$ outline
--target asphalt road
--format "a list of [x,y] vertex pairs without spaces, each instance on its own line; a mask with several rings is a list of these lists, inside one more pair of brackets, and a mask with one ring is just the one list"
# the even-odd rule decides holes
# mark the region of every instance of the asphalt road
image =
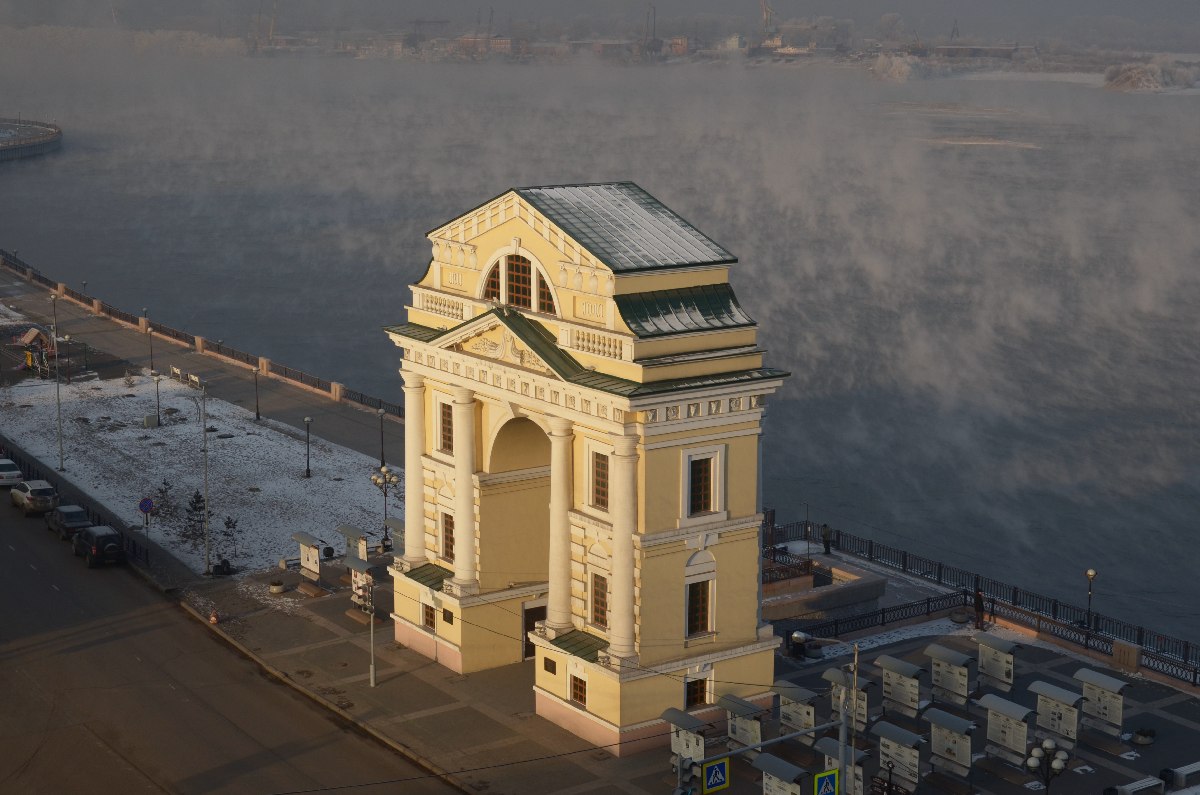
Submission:
[[25,518],[10,506],[7,489],[0,491],[0,602],[5,606],[0,624],[0,793],[235,793],[336,792],[354,795],[456,792],[380,744],[362,735],[286,687],[265,677],[258,668],[219,642],[170,600],[123,567],[90,570],[37,517]]

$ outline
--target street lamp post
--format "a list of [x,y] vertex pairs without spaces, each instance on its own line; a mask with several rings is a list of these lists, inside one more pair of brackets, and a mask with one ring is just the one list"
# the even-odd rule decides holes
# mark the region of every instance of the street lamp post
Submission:
[[1034,746],[1030,751],[1025,763],[1029,771],[1036,776],[1049,793],[1052,780],[1065,771],[1068,754],[1065,750],[1058,749],[1057,744],[1053,738],[1046,738],[1040,746]]
[[143,317],[147,319],[146,328],[149,344],[150,370],[155,371],[153,344],[153,330],[148,318],[148,311],[147,307],[142,307]]
[[261,420],[259,400],[259,387],[258,382],[259,372],[257,368],[253,371],[255,392],[255,417],[256,421]]
[[306,416],[303,420],[306,427],[306,467],[304,477],[309,479],[311,476],[310,461],[310,427],[313,420],[311,417]]
[[380,469],[386,467],[384,447],[384,418],[386,413],[383,408],[379,408],[377,412],[380,420]]
[[887,795],[894,795],[893,774],[895,765],[894,761],[889,759],[886,764],[888,776],[886,791]]
[[57,314],[57,294],[51,294],[53,322],[53,338],[55,358],[56,402],[57,430],[59,453],[59,462],[58,471],[65,471],[64,460],[62,428],[61,409],[61,382],[59,368]]
[[1097,570],[1090,568],[1085,572],[1088,582],[1087,618],[1087,627],[1090,633],[1093,625],[1092,616],[1093,582],[1097,575]]
[[87,284],[88,284],[87,280],[83,280],[82,283],[82,291],[84,295],[87,295]]
[[155,384],[156,394],[156,427],[161,426],[160,390],[160,383],[163,377],[156,371],[150,371]]
[[70,349],[71,336],[69,334],[65,334],[63,338],[66,345],[66,373],[65,377],[66,383],[71,384],[71,372]]
[[376,675],[374,645],[374,634],[375,616],[373,596],[375,584],[374,579],[369,573],[362,586],[364,593],[363,609],[367,614],[367,618],[370,629],[369,636],[370,659],[369,668],[369,687],[376,688]]
[[203,454],[203,468],[204,502],[203,521],[205,545],[205,575],[211,575],[211,548],[209,528],[209,473],[207,440],[208,436],[206,406],[206,387],[201,387],[201,413],[202,417],[201,428],[203,436],[202,450]]
[[390,539],[387,521],[388,503],[388,489],[399,485],[400,481],[399,475],[384,464],[380,467],[379,472],[371,476],[371,482],[382,490],[383,496],[383,516],[384,522],[383,529],[382,544],[385,551],[390,547]]

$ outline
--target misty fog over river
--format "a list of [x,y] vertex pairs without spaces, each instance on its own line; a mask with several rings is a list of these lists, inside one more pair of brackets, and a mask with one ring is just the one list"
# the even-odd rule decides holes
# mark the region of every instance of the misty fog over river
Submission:
[[628,179],[637,182],[740,258],[731,278],[742,305],[759,321],[768,363],[793,373],[768,410],[763,498],[785,519],[811,518],[1080,605],[1086,600],[1085,568],[1097,568],[1095,609],[1199,641],[1200,383],[1200,95],[1116,95],[1085,79],[952,79],[883,83],[849,66],[738,67],[491,66],[133,53],[117,39],[33,30],[5,41],[0,51],[0,115],[57,120],[67,134],[61,154],[0,165],[0,244],[55,277],[131,312],[147,305],[152,318],[401,403],[397,353],[379,327],[403,320],[409,289],[430,259],[424,232],[512,186]]

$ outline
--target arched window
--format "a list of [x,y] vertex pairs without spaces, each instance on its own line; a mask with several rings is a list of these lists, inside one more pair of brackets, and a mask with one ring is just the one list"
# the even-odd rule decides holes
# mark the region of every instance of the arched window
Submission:
[[536,297],[536,312],[548,314],[556,314],[556,308],[549,282],[541,273],[536,270],[530,260],[520,255],[507,255],[502,263],[496,263],[486,274],[482,295],[482,299],[500,302],[523,309],[534,310]]
[[500,289],[500,270],[499,265],[495,265],[488,273],[482,298],[488,300],[500,301],[501,294]]

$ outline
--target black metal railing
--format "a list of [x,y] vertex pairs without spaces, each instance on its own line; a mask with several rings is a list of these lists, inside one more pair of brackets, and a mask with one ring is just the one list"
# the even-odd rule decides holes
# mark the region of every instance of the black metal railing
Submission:
[[259,362],[259,358],[253,355],[225,345],[218,341],[217,343],[206,343],[206,348],[221,356],[253,366],[257,368]]
[[[1113,641],[1122,641],[1140,646],[1146,667],[1184,681],[1195,683],[1200,669],[1200,649],[1190,642],[963,569],[926,558],[840,530],[831,530],[831,546],[839,550],[958,591],[932,600],[946,599],[948,606],[971,606],[974,589],[982,590],[994,614],[1053,635],[1067,642],[1111,654]],[[881,625],[896,620],[907,611],[917,615],[926,602],[915,602],[905,606],[893,607],[804,627],[810,634],[837,635]],[[796,540],[820,543],[821,527],[813,522],[800,521],[763,528],[763,537],[775,545]]]
[[106,303],[101,303],[101,312],[108,316],[132,325],[137,325],[141,322],[139,317],[130,313],[121,310]]
[[[58,283],[12,253],[0,248],[0,265],[38,284],[57,290]],[[272,362],[270,368],[272,374],[326,393],[333,393],[333,382],[281,364]],[[343,389],[344,400],[377,409],[382,409],[388,414],[398,417],[403,417],[403,409],[401,405],[370,396],[354,390]],[[206,343],[207,350],[217,355],[257,368],[260,360],[258,356],[226,345],[219,341]],[[197,340],[196,335],[153,321],[147,321],[149,327],[154,333],[193,347]],[[142,318],[134,314],[123,311],[107,303],[100,303],[100,311],[107,316],[130,325],[139,325]],[[80,291],[63,286],[64,295],[81,304],[92,306],[94,299]]]
[[11,439],[0,436],[0,443],[5,451],[4,456],[15,462],[26,479],[45,480],[53,485],[59,494],[61,504],[72,504],[80,506],[93,524],[109,526],[120,532],[127,559],[144,566],[149,566],[149,550],[145,545],[137,543],[135,536],[128,524],[89,495],[73,487],[53,470],[15,444]]

